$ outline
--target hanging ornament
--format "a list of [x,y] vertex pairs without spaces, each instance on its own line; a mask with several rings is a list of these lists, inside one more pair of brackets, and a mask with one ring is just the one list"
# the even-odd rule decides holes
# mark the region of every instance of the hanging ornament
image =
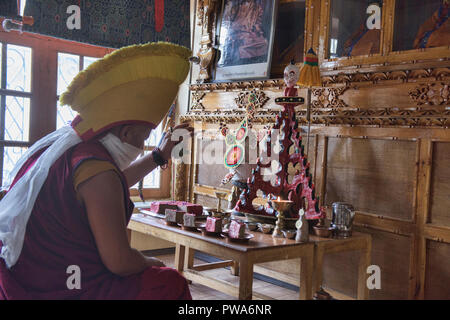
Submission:
[[236,142],[241,143],[243,143],[248,134],[248,123],[247,116],[241,123],[239,128],[236,134]]
[[229,130],[227,126],[225,123],[221,123],[220,126],[219,130],[221,134],[225,137],[226,137],[229,131]]
[[291,63],[285,67],[284,72],[284,80],[287,87],[288,88],[292,88],[295,86],[299,79],[300,74],[300,70],[291,60]]

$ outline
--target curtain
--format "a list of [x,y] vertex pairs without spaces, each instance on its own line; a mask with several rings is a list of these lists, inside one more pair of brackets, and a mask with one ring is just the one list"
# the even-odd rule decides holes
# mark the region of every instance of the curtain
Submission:
[[[25,11],[25,16],[33,16],[35,21],[34,26],[23,28],[27,31],[85,43],[115,48],[133,44],[145,43],[153,41],[167,41],[190,47],[190,29],[189,20],[190,1],[186,0],[27,0]],[[77,9],[79,14],[77,19]]]

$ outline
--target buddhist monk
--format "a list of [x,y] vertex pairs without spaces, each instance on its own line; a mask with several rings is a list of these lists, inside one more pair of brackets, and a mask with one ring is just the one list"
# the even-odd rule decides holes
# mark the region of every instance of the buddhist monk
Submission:
[[[160,260],[146,256],[131,247],[127,235],[126,228],[132,214],[133,204],[129,198],[129,188],[155,168],[166,164],[177,141],[172,141],[170,132],[165,136],[159,148],[135,161],[138,155],[143,153],[144,141],[163,118],[176,96],[179,86],[188,75],[190,51],[186,48],[166,43],[151,43],[121,48],[93,64],[77,75],[61,98],[61,103],[69,105],[79,113],[70,126],[59,129],[34,144],[13,171],[14,178],[5,196],[0,202],[0,299],[192,299],[187,282],[175,269],[165,267]],[[188,136],[193,130],[185,125],[179,125],[174,130],[185,130]]]

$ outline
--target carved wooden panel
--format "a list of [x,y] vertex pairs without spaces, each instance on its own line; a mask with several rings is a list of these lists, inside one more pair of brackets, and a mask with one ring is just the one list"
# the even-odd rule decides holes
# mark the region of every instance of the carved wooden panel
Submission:
[[[355,230],[372,234],[372,259],[371,264],[380,266],[381,272],[381,289],[370,290],[369,295],[370,299],[408,299],[408,290],[410,243],[410,238],[385,232],[355,227]],[[359,255],[357,252],[347,252],[325,255],[324,260],[324,282],[326,286],[352,297],[356,297],[357,279],[357,270]]]
[[329,137],[326,179],[326,204],[330,206],[333,202],[342,201],[352,203],[356,210],[379,215],[411,221],[413,213],[413,197],[416,178],[416,166],[415,162],[416,150],[416,143],[411,141],[400,141],[368,139],[334,138]]
[[444,82],[438,82],[434,83],[421,84],[414,89],[415,90],[410,91],[410,95],[411,99],[415,101],[419,105],[448,105],[450,96],[449,84]]
[[430,222],[439,225],[450,226],[450,147],[450,142],[435,142],[433,146],[431,186],[430,207]]
[[[449,68],[402,70],[390,72],[381,72],[346,74],[340,74],[323,77],[325,87],[312,89],[312,124],[324,126],[349,126],[398,127],[427,127],[448,128],[450,124],[449,93]],[[216,122],[224,120],[228,122],[238,122],[245,114],[243,100],[254,88],[264,99],[257,105],[261,107],[256,113],[255,122],[266,123],[273,122],[275,115],[279,109],[274,103],[274,99],[282,94],[282,85],[279,80],[219,83],[191,86],[192,94],[192,107],[190,112],[182,117],[183,120],[197,120],[209,122]],[[301,124],[306,122],[305,105],[297,109],[297,116]],[[299,95],[305,97],[307,93],[305,89],[301,89]]]
[[450,299],[450,270],[449,266],[450,256],[450,244],[446,243],[441,243],[433,241],[427,241],[426,279],[425,284],[425,299],[443,299],[447,300]]

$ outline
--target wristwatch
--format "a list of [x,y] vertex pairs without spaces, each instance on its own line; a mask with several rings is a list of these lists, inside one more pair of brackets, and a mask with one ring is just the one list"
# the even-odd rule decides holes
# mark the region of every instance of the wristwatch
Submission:
[[167,168],[168,160],[163,158],[161,151],[157,146],[156,148],[152,150],[152,157],[154,162],[163,169]]

